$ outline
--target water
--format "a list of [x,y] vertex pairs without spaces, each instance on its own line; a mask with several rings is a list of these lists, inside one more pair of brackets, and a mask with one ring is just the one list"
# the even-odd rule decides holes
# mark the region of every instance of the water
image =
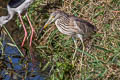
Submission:
[[[25,58],[27,59],[24,59],[20,57],[20,53],[18,51],[16,47],[12,47],[7,45],[6,43],[10,41],[3,41],[3,45],[5,49],[4,50],[5,54],[4,54],[5,56],[0,56],[0,61],[0,63],[1,61],[3,66],[0,66],[0,76],[5,80],[19,80],[23,79],[24,76],[24,80],[44,80],[44,79],[41,75],[40,77],[40,73],[38,72],[39,68],[38,70],[39,67],[33,67],[33,64],[32,63],[27,61],[29,59]],[[1,55],[2,51],[0,49],[0,55]]]

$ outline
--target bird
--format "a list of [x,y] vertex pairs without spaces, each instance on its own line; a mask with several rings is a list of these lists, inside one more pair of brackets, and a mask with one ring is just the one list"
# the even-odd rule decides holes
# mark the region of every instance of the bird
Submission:
[[[10,0],[8,3],[7,7],[8,13],[8,15],[6,16],[1,16],[0,19],[0,26],[4,25],[5,24],[10,21],[13,17],[15,13],[17,13],[20,19],[22,25],[25,33],[24,38],[22,42],[21,47],[23,47],[26,39],[27,37],[27,31],[25,27],[25,25],[22,19],[22,15],[21,17],[22,12],[26,10],[34,1],[35,0]],[[31,47],[33,35],[35,31],[32,25],[28,16],[27,11],[25,15],[26,16],[31,28],[31,33],[30,42],[29,46]]]
[[59,31],[64,34],[67,35],[71,36],[74,42],[75,46],[75,50],[74,55],[76,54],[77,46],[77,42],[76,38],[79,38],[80,39],[82,44],[83,50],[84,52],[85,47],[83,41],[83,39],[90,37],[96,32],[97,28],[97,27],[85,20],[84,20],[72,15],[69,15],[63,11],[58,10],[56,11],[55,11],[51,13],[49,18],[47,22],[45,24],[41,29],[40,32],[44,29],[50,24],[54,22],[55,22],[55,24]]

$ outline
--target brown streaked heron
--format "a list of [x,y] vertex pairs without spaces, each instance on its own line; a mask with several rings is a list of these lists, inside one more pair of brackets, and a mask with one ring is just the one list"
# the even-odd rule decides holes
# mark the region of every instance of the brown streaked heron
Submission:
[[[51,14],[48,20],[45,24],[41,29],[41,31],[45,28],[50,24],[53,22],[55,22],[55,24],[59,31],[64,34],[71,36],[74,42],[75,46],[75,52],[76,54],[77,46],[77,42],[75,38],[79,38],[81,40],[83,48],[83,52],[85,48],[84,46],[83,39],[84,38],[92,37],[91,36],[95,31],[96,33],[96,29],[98,29],[93,25],[85,20],[79,18],[74,16],[69,15],[66,13],[62,11],[56,11],[52,13]],[[75,54],[74,55],[75,57]]]

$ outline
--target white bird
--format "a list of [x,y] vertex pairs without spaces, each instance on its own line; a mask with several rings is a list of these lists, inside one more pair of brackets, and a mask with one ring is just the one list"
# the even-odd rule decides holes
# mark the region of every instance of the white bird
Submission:
[[[1,16],[0,19],[0,25],[1,27],[4,23],[5,24],[12,19],[15,13],[18,13],[18,15],[20,19],[21,23],[23,26],[25,34],[24,38],[22,42],[21,47],[25,46],[24,45],[24,43],[27,37],[27,32],[23,21],[21,15],[21,13],[25,10],[32,4],[34,0],[10,0],[10,1],[7,6],[8,14],[7,16]],[[35,31],[31,23],[27,13],[26,12],[26,16],[30,25],[32,33],[31,32],[30,42],[29,46],[31,47],[33,35]]]

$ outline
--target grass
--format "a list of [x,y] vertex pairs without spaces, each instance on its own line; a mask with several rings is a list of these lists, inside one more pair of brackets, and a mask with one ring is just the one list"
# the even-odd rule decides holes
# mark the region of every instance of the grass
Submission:
[[[119,80],[120,78],[120,69],[119,71],[120,65],[120,14],[120,1],[118,0],[36,0],[33,5],[29,8],[28,12],[31,20],[38,34],[37,37],[41,36],[39,37],[41,38],[37,41],[33,40],[33,46],[35,46],[35,51],[38,61],[40,61],[39,68],[40,68],[40,72],[47,72],[48,78],[47,76],[47,80]],[[79,39],[78,42],[79,48],[77,49],[77,53],[75,59],[72,59],[75,48],[74,42],[73,41],[70,37],[63,34],[59,32],[55,25],[56,24],[52,24],[40,34],[39,33],[40,28],[42,27],[47,20],[49,16],[49,14],[58,9],[59,9],[67,13],[84,19],[90,22],[95,25],[98,29],[97,33],[94,36],[91,40],[85,41],[85,46],[86,48],[84,53],[82,50],[81,43]],[[84,55],[82,62],[82,68],[81,65],[80,66],[82,51]],[[20,24],[17,19],[17,25],[21,25]],[[28,30],[30,34],[30,30],[28,26]],[[118,13],[117,13],[113,11],[118,11]],[[28,24],[27,21],[26,24]]]
[[[107,80],[114,79],[119,80],[120,77],[118,76],[119,72],[120,65],[119,56],[119,31],[119,18],[120,14],[119,13],[115,13],[112,11],[119,11],[120,6],[120,2],[116,0],[110,0],[106,1],[102,0],[101,1],[97,1],[91,0],[93,1],[87,0],[66,0],[61,2],[61,5],[54,5],[54,1],[56,0],[50,1],[48,1],[48,4],[50,3],[52,4],[53,2],[53,5],[49,5],[49,7],[53,7],[51,8],[47,8],[44,10],[41,8],[48,6],[47,3],[46,5],[47,0],[45,1],[41,1],[40,3],[45,5],[38,5],[39,1],[36,1],[33,6],[34,10],[30,10],[33,9],[33,8],[28,9],[33,13],[30,15],[34,15],[35,17],[30,16],[32,17],[31,18],[36,21],[34,22],[37,32],[42,27],[47,20],[49,16],[49,14],[57,9],[60,9],[66,12],[66,13],[74,15],[84,19],[87,20],[95,25],[98,29],[98,31],[92,40],[85,42],[86,48],[84,53],[82,69],[80,71],[80,61],[81,57],[82,49],[80,41],[78,42],[79,48],[77,51],[77,54],[75,60],[72,60],[73,54],[75,49],[74,46],[75,46],[71,38],[65,35],[60,33],[57,29],[54,24],[50,25],[49,26],[42,34],[37,35],[42,37],[41,38],[36,45],[36,49],[38,52],[38,58],[43,58],[46,64],[43,64],[46,66],[41,69],[44,70],[50,67],[49,75],[50,75],[48,79],[53,80],[95,80],[93,79],[102,80]],[[54,8],[54,6],[58,6],[58,8]],[[73,65],[72,61],[75,61]],[[46,11],[44,12],[42,14],[42,11]]]

